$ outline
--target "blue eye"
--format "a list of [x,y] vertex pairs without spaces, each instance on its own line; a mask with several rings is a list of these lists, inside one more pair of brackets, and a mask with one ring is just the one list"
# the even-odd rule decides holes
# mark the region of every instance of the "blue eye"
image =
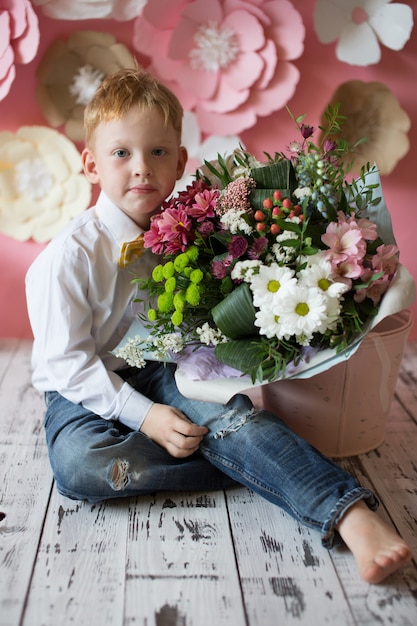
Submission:
[[154,149],[152,152],[154,156],[163,156],[166,152],[166,150],[162,148],[156,148],[158,149]]
[[122,158],[126,157],[128,153],[127,150],[123,149],[118,149],[112,154],[118,158]]

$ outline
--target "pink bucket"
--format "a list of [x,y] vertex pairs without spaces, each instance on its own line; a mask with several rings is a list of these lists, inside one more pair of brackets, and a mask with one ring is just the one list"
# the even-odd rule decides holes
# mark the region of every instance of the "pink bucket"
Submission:
[[332,457],[342,457],[360,454],[376,448],[383,442],[387,420],[396,385],[405,346],[412,323],[410,311],[403,311],[386,318],[367,335],[354,355],[349,359],[322,373],[308,379],[285,380],[265,385],[262,391],[264,407],[276,413],[295,431],[326,455]]

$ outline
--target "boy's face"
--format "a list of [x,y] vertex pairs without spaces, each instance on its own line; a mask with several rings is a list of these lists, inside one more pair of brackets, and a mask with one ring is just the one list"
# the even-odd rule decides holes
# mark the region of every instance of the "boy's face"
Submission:
[[176,182],[183,174],[187,158],[187,153],[184,147],[180,146],[177,134],[171,123],[166,128],[162,113],[157,109],[142,110],[138,108],[134,108],[121,118],[101,123],[96,129],[92,147],[84,149],[82,156],[84,169],[87,178],[94,184],[98,183],[108,197],[144,230],[148,229],[151,215],[157,212],[162,202],[171,194]]

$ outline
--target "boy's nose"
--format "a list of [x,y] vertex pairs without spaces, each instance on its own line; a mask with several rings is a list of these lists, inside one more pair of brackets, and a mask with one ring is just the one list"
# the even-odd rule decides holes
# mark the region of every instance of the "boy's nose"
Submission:
[[138,158],[134,160],[133,167],[133,172],[135,176],[147,176],[151,175],[151,169],[149,164],[146,159],[140,158]]

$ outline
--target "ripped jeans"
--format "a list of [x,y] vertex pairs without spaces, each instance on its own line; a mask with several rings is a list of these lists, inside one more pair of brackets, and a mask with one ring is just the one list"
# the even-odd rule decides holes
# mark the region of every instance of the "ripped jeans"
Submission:
[[58,491],[69,498],[94,502],[111,498],[134,496],[161,491],[182,491],[223,489],[239,482],[286,511],[300,522],[321,531],[323,545],[329,548],[333,545],[336,525],[346,510],[357,501],[364,500],[373,511],[378,507],[378,501],[372,492],[360,486],[355,479],[295,434],[276,415],[264,410],[255,410],[248,396],[237,394],[226,405],[187,399],[178,392],[174,376],[174,367],[149,362],[143,370],[133,370],[124,378],[139,391],[156,402],[177,407],[192,421],[209,429],[197,453],[184,459],[176,459],[142,433],[130,430],[118,422],[105,420],[78,405],[73,404],[56,392],[46,392],[45,430],[50,459]]

